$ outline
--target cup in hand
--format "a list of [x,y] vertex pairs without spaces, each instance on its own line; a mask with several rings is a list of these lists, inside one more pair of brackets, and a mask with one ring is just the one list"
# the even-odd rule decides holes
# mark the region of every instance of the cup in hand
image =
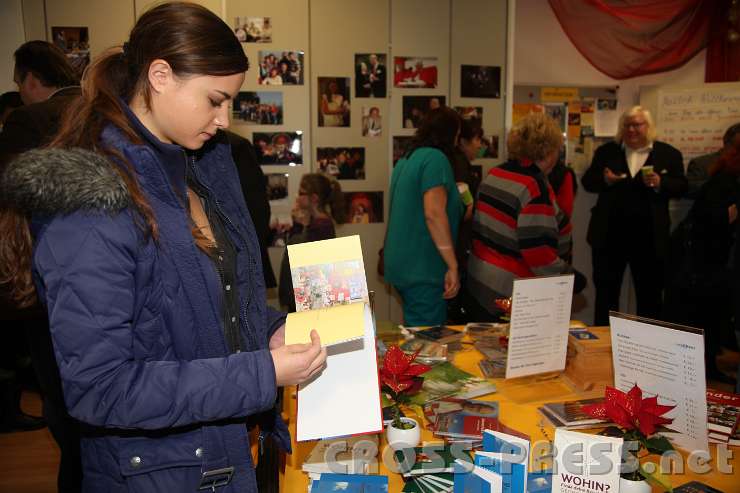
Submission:
[[457,185],[459,193],[464,205],[467,207],[473,203],[473,197],[471,192],[467,183],[462,182],[458,182]]
[[647,176],[647,175],[651,175],[654,173],[654,169],[652,165],[646,165],[641,168],[643,174]]

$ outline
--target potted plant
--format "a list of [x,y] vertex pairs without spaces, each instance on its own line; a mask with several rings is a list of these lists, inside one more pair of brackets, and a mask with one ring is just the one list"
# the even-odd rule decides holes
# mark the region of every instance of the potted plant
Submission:
[[662,426],[673,423],[673,419],[662,417],[676,406],[660,405],[656,396],[643,399],[641,390],[636,384],[626,393],[612,387],[606,387],[604,402],[583,406],[583,411],[593,417],[614,422],[620,429],[625,443],[638,444],[627,449],[632,456],[631,461],[627,455],[623,454],[627,470],[622,473],[620,479],[620,493],[650,493],[652,484],[666,491],[673,491],[670,483],[659,471],[656,463],[639,464],[640,452],[644,450],[651,454],[662,454],[667,451],[674,450],[670,442],[664,437],[655,433],[668,429]]
[[385,355],[379,372],[382,390],[386,398],[391,402],[392,418],[386,429],[387,441],[392,448],[416,447],[419,443],[421,438],[421,430],[415,419],[401,416],[400,405],[408,404],[410,397],[421,389],[423,382],[422,374],[431,369],[428,365],[414,363],[419,351],[410,355],[403,352],[396,344],[389,347]]

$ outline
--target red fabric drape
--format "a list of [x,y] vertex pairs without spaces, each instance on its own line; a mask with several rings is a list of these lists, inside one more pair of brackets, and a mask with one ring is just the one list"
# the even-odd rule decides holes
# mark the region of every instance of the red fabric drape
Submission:
[[[727,37],[730,26],[728,16],[731,0],[715,0],[717,5],[711,23],[711,27],[708,37],[705,82],[732,82],[740,80],[740,41],[730,42]],[[740,27],[735,26],[736,30],[740,31]]]
[[712,0],[549,0],[549,3],[565,32],[578,50],[595,68],[615,79],[621,79],[670,70],[681,66],[706,46],[712,17],[719,3]]

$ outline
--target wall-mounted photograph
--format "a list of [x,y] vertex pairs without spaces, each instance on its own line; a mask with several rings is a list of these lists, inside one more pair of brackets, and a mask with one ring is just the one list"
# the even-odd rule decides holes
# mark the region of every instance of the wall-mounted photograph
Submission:
[[79,76],[83,74],[84,70],[90,62],[90,49],[88,27],[52,27],[52,35],[53,43],[64,52],[68,60]]
[[353,224],[383,223],[383,191],[369,191],[367,192],[345,192],[344,197],[347,213],[347,222]]
[[318,77],[318,127],[350,127],[350,78],[346,77]]
[[437,57],[394,57],[394,86],[400,88],[436,88],[438,83]]
[[561,131],[566,132],[567,128],[567,105],[560,103],[545,103],[544,106],[545,113],[556,121],[560,127]]
[[237,123],[244,122],[248,124],[265,125],[278,125],[283,124],[283,94],[279,92],[258,92],[244,91],[237,94],[233,102],[232,117]]
[[402,101],[403,127],[408,129],[417,128],[428,111],[434,109],[444,106],[446,100],[445,96],[403,96]]
[[266,173],[267,183],[267,192],[268,200],[272,202],[287,199],[289,191],[288,188],[288,180],[289,176],[288,173]]
[[270,133],[262,132],[254,132],[253,137],[253,142],[256,151],[259,164],[264,165],[289,165],[293,166],[303,164],[302,147],[302,132],[274,132]]
[[238,41],[249,43],[268,43],[272,42],[272,25],[270,17],[235,17],[234,30]]
[[387,91],[386,87],[387,81],[387,54],[355,54],[355,97],[366,97],[385,98]]
[[378,107],[362,107],[362,135],[369,137],[378,137],[382,136],[382,116]]
[[304,85],[304,51],[272,51],[260,50],[258,59],[259,67],[259,72],[258,83],[262,85]]
[[326,174],[341,180],[352,180],[365,179],[365,149],[361,147],[317,147],[317,164],[319,171]]
[[461,65],[461,97],[488,98],[500,98],[500,85],[501,69],[497,66]]
[[464,120],[470,121],[470,122],[479,127],[482,127],[483,111],[482,107],[469,106],[465,107],[461,106],[455,106],[454,109],[460,116]]

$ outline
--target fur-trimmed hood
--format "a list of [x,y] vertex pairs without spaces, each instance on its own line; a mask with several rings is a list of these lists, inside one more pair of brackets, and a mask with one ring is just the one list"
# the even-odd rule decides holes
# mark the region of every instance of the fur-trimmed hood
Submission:
[[8,165],[0,180],[0,194],[6,202],[25,213],[43,215],[66,214],[79,210],[96,210],[112,213],[118,212],[130,204],[130,194],[121,176],[112,168],[112,164],[106,157],[94,152],[77,148],[71,149],[49,149],[31,150],[20,155]]

